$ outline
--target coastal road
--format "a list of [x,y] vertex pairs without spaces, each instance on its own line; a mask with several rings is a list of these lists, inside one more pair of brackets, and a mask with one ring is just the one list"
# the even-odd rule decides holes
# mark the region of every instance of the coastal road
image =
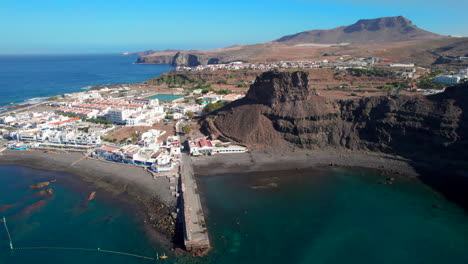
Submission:
[[47,101],[44,101],[46,102],[42,102],[35,104],[24,107],[22,107],[10,110],[0,113],[0,117],[3,116],[5,116],[15,112],[15,113],[28,110],[32,108],[37,107],[44,104],[49,103],[51,102]]

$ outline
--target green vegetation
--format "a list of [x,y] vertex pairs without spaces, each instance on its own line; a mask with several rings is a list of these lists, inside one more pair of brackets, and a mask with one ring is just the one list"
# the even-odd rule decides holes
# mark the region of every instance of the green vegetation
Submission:
[[221,89],[223,90],[218,90],[214,92],[217,94],[222,95],[226,95],[232,93],[232,91],[228,89]]
[[112,122],[108,120],[100,119],[89,119],[85,117],[77,115],[72,114],[68,114],[59,112],[56,112],[56,113],[61,115],[70,117],[79,118],[83,120],[84,121],[97,124],[112,124]]
[[379,88],[384,89],[387,91],[387,96],[396,95],[400,94],[403,89],[410,87],[410,84],[408,82],[405,81],[401,82],[389,82]]
[[160,86],[163,85],[167,85],[172,88],[177,87],[181,87],[196,83],[194,80],[189,79],[184,76],[178,75],[172,75],[166,74],[168,75],[163,75],[159,77],[150,79],[146,82],[149,83],[147,84]]
[[230,103],[229,101],[219,101],[215,103],[210,103],[205,106],[204,110],[206,113],[210,113]]
[[89,122],[99,124],[111,124],[112,122],[108,120],[100,119],[89,119],[85,118],[82,120]]
[[191,119],[196,115],[191,111],[187,111],[185,115],[189,118]]
[[89,129],[89,127],[85,127],[83,128],[79,128],[77,129],[86,133],[88,133]]
[[421,79],[416,83],[417,86],[422,89],[438,89],[438,90],[442,89],[447,86],[447,84],[437,83],[434,82],[434,77],[429,76]]
[[115,142],[113,143],[117,142],[117,139],[116,138],[110,139],[112,138],[103,138],[102,140],[109,142]]
[[358,77],[365,76],[385,77],[386,78],[394,77],[395,76],[393,72],[383,70],[379,69],[372,69],[374,70],[364,69],[352,68],[348,68],[347,70],[350,75]]
[[248,87],[248,84],[244,83],[241,83],[237,84],[238,89],[239,88],[243,88]]
[[195,103],[199,105],[203,104],[204,100],[200,98],[199,98],[195,100]]
[[185,134],[189,134],[192,130],[192,127],[188,126],[184,126],[183,128],[182,126],[182,130]]
[[172,120],[175,118],[171,115],[167,114],[165,117],[165,119]]
[[131,136],[131,140],[132,144],[136,144],[138,142],[139,136],[138,132],[136,131],[134,132],[133,132]]

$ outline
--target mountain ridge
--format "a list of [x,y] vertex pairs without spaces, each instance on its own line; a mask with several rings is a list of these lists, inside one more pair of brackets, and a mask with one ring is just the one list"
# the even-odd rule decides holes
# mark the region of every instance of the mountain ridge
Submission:
[[425,39],[431,39],[442,38],[444,36],[421,29],[414,25],[412,21],[402,16],[396,16],[394,17],[386,17],[371,19],[361,19],[352,25],[339,27],[325,30],[313,30],[305,31],[290,35],[286,35],[274,41],[278,42],[301,43],[334,44],[344,43],[359,44],[369,43],[392,42]]

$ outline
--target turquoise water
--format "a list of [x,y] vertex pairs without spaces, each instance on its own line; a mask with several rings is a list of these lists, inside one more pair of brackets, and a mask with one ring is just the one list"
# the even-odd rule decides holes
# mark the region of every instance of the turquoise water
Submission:
[[[94,55],[16,55],[0,56],[0,92],[2,95],[0,98],[0,107],[11,104],[23,103],[26,99],[48,97],[55,95],[80,91],[85,87],[96,85],[141,82],[158,76],[165,72],[169,71],[174,68],[169,65],[154,65],[134,64],[137,58],[136,56],[126,56],[118,54],[98,54]],[[35,100],[25,102],[35,102]]]
[[199,263],[312,263],[316,264],[329,263],[357,263],[362,264],[389,263],[468,263],[468,216],[464,210],[448,201],[427,187],[414,180],[399,180],[393,185],[378,184],[385,178],[374,173],[336,169],[330,170],[322,170],[251,173],[199,178],[199,186],[207,208],[207,223],[214,247],[213,253]]
[[[141,224],[141,219],[135,216],[135,213],[113,197],[106,195],[98,191],[95,200],[87,203],[82,201],[88,197],[91,189],[78,187],[75,181],[69,181],[70,175],[55,172],[34,170],[15,166],[0,166],[0,216],[6,216],[15,248],[28,247],[64,247],[112,250],[153,257],[158,252],[168,251],[166,247],[151,242]],[[95,251],[39,250],[16,250],[12,252],[9,250],[8,239],[2,224],[0,224],[0,264],[46,263],[55,264],[111,263],[115,264],[144,263],[153,263],[152,261],[125,256],[102,253]],[[32,184],[49,180],[57,178],[57,183],[52,185],[55,193],[51,198],[33,196],[38,191],[27,188]],[[46,198],[46,203],[37,208],[30,208],[33,203]],[[2,206],[6,205],[15,205],[7,209]]]
[[[379,184],[386,178],[369,171],[336,169],[316,169],[309,170],[248,173],[217,176],[199,176],[198,181],[206,213],[208,229],[214,248],[208,256],[198,259],[185,256],[171,256],[169,263],[327,263],[426,263],[468,263],[468,216],[464,210],[415,180],[399,179],[392,185]],[[158,252],[168,251],[167,247],[156,241],[150,240],[130,205],[122,204],[119,199],[99,192],[95,200],[86,205],[82,202],[92,189],[69,179],[69,175],[55,172],[41,171],[15,166],[0,166],[0,209],[5,205],[15,204],[2,213],[7,217],[15,247],[38,246],[98,248],[127,252],[152,257]],[[53,264],[74,263],[155,263],[148,260],[96,252],[38,250],[9,252],[6,233],[0,227],[0,263],[13,264],[34,263],[48,263]],[[30,184],[55,179],[59,180],[52,187],[56,193],[41,208],[28,209],[29,205],[43,198],[33,196],[36,191],[28,188]]]
[[163,101],[170,102],[180,98],[181,98],[185,97],[182,95],[164,94],[159,94],[152,96],[146,98],[153,99],[160,99],[158,100]]

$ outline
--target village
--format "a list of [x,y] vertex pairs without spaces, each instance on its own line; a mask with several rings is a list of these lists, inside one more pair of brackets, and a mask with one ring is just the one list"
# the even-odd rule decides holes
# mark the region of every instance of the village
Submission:
[[[180,157],[182,150],[193,156],[246,152],[248,148],[217,140],[207,140],[201,133],[192,131],[191,118],[204,114],[204,107],[209,104],[230,101],[243,97],[239,94],[218,95],[212,92],[204,94],[194,91],[194,101],[161,102],[157,99],[141,98],[115,98],[103,97],[98,91],[87,91],[65,96],[65,99],[54,101],[26,111],[5,114],[0,117],[0,134],[8,148],[17,150],[36,149],[56,149],[76,151],[86,151],[89,158],[122,163],[146,167],[157,176],[161,174],[176,171],[180,163]],[[147,128],[142,131],[133,131],[128,138],[120,140],[110,139],[108,135],[123,129],[132,127]],[[156,124],[165,129],[155,129]]]
[[[17,151],[37,151],[47,153],[80,152],[84,155],[72,165],[83,159],[140,167],[150,175],[158,184],[162,181],[169,185],[171,196],[175,199],[182,198],[171,216],[184,224],[184,243],[186,248],[190,250],[200,249],[205,250],[210,247],[210,242],[207,234],[202,207],[193,172],[190,156],[195,157],[249,152],[246,147],[218,140],[209,140],[199,132],[192,118],[204,114],[206,107],[211,104],[223,103],[243,97],[241,94],[231,94],[221,95],[211,92],[203,94],[195,90],[189,97],[169,102],[161,101],[152,97],[127,96],[123,98],[108,96],[108,92],[90,91],[64,95],[62,99],[45,102],[18,112],[11,111],[0,116],[0,142],[4,143],[0,153],[6,149]],[[116,135],[124,138],[117,141]]]

